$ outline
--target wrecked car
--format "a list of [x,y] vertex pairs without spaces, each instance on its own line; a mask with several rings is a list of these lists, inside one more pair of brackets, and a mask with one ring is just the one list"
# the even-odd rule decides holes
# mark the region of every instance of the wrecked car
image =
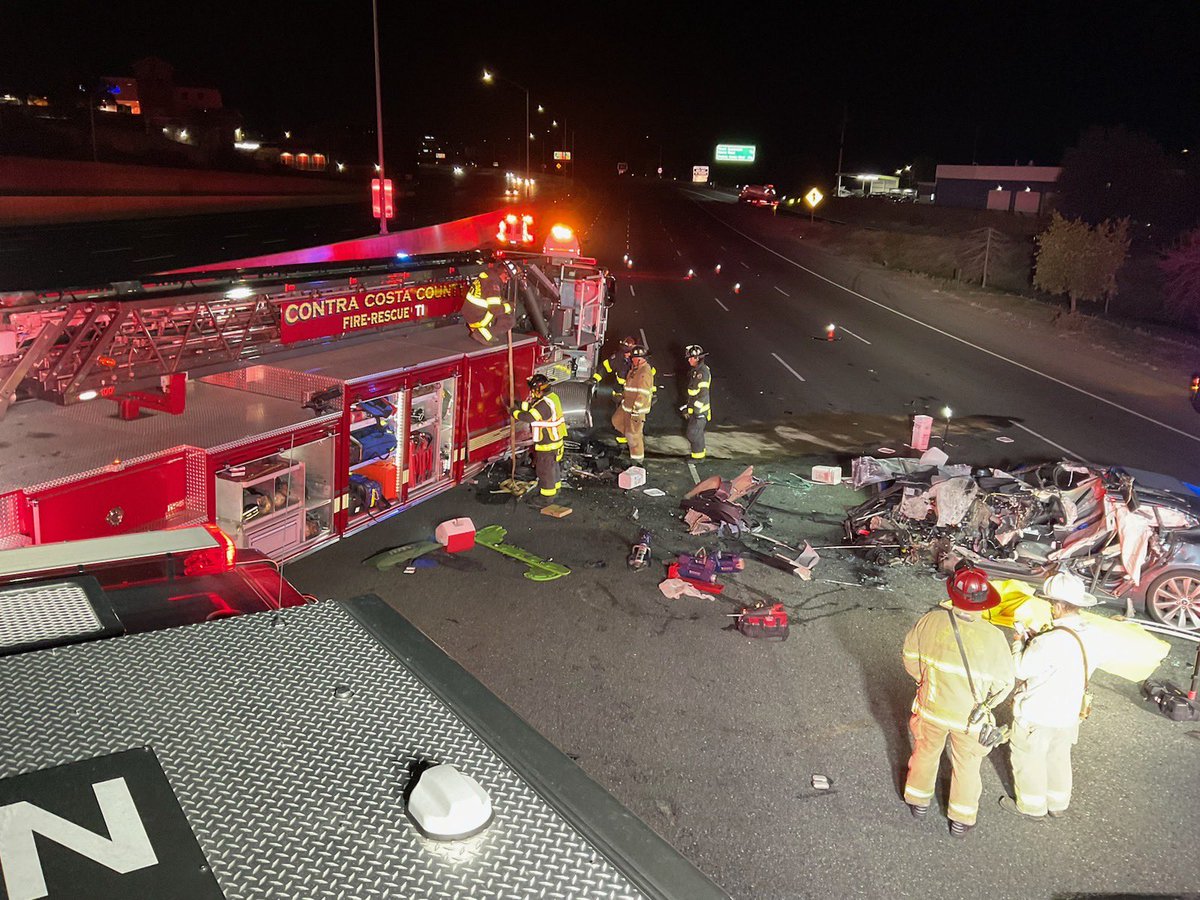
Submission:
[[1016,578],[1037,583],[1059,570],[1068,569],[1086,580],[1090,589],[1128,602],[1158,622],[1200,632],[1200,497],[1192,487],[1168,476],[1122,467],[1100,467],[1069,460],[1022,467],[1013,471],[963,466],[922,466],[918,460],[859,458],[852,465],[854,487],[874,486],[874,496],[848,511],[844,523],[847,538],[876,563],[925,562],[946,569],[965,557],[979,565],[995,578]]

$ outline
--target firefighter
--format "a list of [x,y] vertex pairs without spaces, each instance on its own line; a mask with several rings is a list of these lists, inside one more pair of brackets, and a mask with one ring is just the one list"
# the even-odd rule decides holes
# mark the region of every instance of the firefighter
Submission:
[[654,379],[656,371],[647,361],[647,352],[644,347],[636,346],[630,351],[630,368],[625,381],[621,402],[614,413],[611,421],[621,443],[628,442],[631,460],[634,465],[644,466],[644,451],[643,428],[646,416],[651,408],[655,391]]
[[535,469],[541,498],[548,500],[556,496],[561,486],[560,462],[563,456],[565,439],[567,431],[560,400],[555,392],[550,390],[551,383],[548,377],[542,374],[536,374],[527,380],[530,396],[512,411],[513,420],[530,422],[534,443]]
[[[592,379],[598,388],[607,376],[613,376],[615,384],[612,390],[612,396],[616,404],[619,405],[626,378],[630,367],[630,352],[639,344],[634,337],[624,337],[620,343],[616,351],[602,361],[593,374]],[[620,445],[626,443],[626,439],[622,436],[618,436],[617,440]]]
[[1001,796],[999,805],[1006,810],[1037,820],[1064,815],[1070,803],[1072,787],[1071,747],[1078,741],[1080,723],[1091,707],[1086,698],[1088,681],[1102,655],[1099,643],[1080,615],[1080,609],[1096,605],[1096,597],[1086,592],[1083,582],[1071,572],[1061,572],[1047,579],[1040,594],[1051,603],[1052,628],[1034,636],[1019,622],[1012,649],[1019,686],[1014,695],[1011,752],[1015,797]]
[[707,354],[699,344],[692,344],[685,348],[685,355],[690,369],[686,390],[687,394],[686,403],[681,407],[686,423],[686,434],[690,447],[690,455],[693,460],[703,459],[706,455],[705,438],[705,428],[711,417],[710,395],[711,373],[704,360]]
[[914,747],[909,763],[904,796],[913,816],[921,820],[928,813],[944,748],[949,738],[952,771],[948,813],[951,835],[962,839],[975,825],[982,786],[980,776],[981,761],[1002,737],[991,712],[1014,688],[1013,658],[1000,628],[981,618],[980,613],[999,604],[999,594],[981,570],[963,563],[947,581],[948,600],[924,615],[905,637],[903,659],[906,670],[918,684],[909,725]]
[[496,288],[490,287],[488,274],[483,271],[472,281],[468,290],[462,313],[468,325],[471,337],[488,347],[496,343],[514,326],[511,303],[501,297]]

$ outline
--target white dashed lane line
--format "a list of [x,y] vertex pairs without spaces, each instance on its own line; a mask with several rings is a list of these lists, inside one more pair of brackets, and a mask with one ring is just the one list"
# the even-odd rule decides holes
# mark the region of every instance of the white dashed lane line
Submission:
[[726,307],[724,303],[718,298],[714,298],[715,302],[723,309],[727,312],[731,311]]
[[636,297],[636,293],[632,284],[628,285],[631,296]]
[[1086,459],[1061,445],[1051,440],[1045,436],[1017,422],[1012,422],[1014,426],[1041,440],[1050,446],[1055,448],[1072,458],[1087,463]]
[[840,330],[862,342],[867,345],[871,345],[870,341],[864,338],[847,328],[843,326],[839,326]]
[[776,285],[774,289],[786,297],[790,297],[790,294],[789,294],[781,288]]
[[138,258],[131,260],[133,263],[144,262],[148,262],[173,258],[176,254],[171,253],[171,254],[158,255],[144,258]]
[[801,375],[777,354],[773,352],[771,355],[792,374],[801,382],[805,382],[807,380]]
[[642,341],[642,346],[648,350],[649,346],[647,338],[645,333],[644,328],[639,328],[639,333],[641,337]]
[[132,250],[132,247],[117,247],[91,251],[92,256],[93,255],[116,252],[122,252]]
[[739,261],[741,265],[748,270],[751,268],[750,266],[743,261]]

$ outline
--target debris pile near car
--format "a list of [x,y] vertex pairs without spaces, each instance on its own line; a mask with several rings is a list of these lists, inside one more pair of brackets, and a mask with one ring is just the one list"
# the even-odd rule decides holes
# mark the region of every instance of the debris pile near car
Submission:
[[1182,483],[1153,474],[1066,461],[1023,467],[1012,472],[961,465],[922,465],[920,460],[860,457],[851,464],[854,488],[876,487],[875,495],[847,512],[844,524],[848,540],[866,551],[875,562],[920,561],[947,568],[963,557],[982,564],[990,571],[1038,577],[1065,566],[1110,592],[1139,582],[1143,571],[1162,562],[1172,551],[1172,533],[1200,526],[1197,499]]

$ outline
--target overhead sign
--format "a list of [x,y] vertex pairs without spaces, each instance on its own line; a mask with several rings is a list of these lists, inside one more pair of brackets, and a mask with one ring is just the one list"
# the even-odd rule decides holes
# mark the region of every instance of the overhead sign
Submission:
[[715,154],[715,161],[720,162],[753,163],[756,157],[756,145],[717,144]]
[[450,315],[459,312],[465,299],[467,286],[465,281],[429,282],[423,284],[386,286],[333,296],[284,300],[279,306],[281,318],[281,339],[285,344]]
[[156,756],[152,749],[140,748],[37,771],[0,780],[0,868],[3,872],[3,895],[11,900],[85,896],[93,900],[133,900],[171,897],[180,900],[220,900],[224,897]]
[[555,160],[569,161],[572,159],[572,155],[570,151],[554,151],[553,155]]
[[706,183],[709,179],[709,166],[693,166],[692,173],[692,179],[693,183]]
[[805,195],[805,199],[809,206],[815,208],[824,198],[823,194],[815,187]]

